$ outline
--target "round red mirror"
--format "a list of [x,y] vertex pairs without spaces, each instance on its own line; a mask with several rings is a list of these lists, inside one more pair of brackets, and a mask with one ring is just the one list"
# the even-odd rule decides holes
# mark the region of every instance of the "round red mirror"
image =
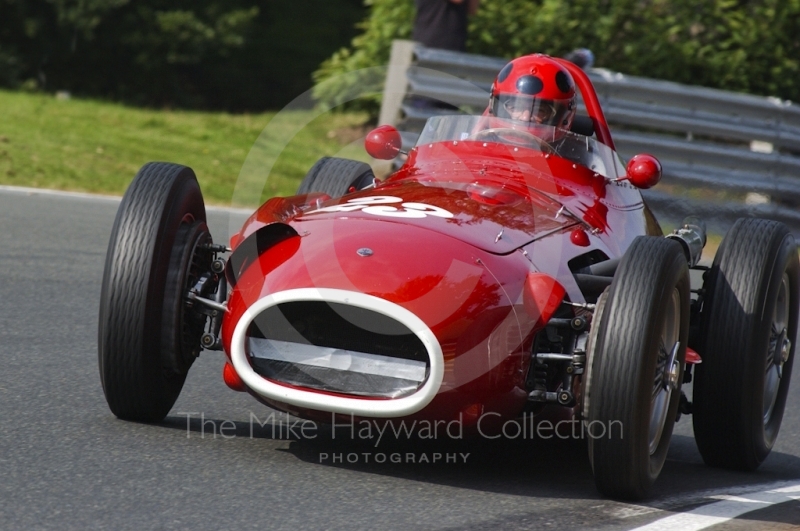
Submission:
[[640,189],[648,189],[655,185],[660,181],[662,173],[662,168],[660,163],[656,157],[648,154],[637,154],[631,158],[627,165],[626,171],[628,180],[635,186]]
[[402,144],[402,139],[397,129],[389,125],[383,125],[372,130],[365,138],[365,148],[368,154],[375,159],[384,160],[389,160],[393,159],[399,154]]

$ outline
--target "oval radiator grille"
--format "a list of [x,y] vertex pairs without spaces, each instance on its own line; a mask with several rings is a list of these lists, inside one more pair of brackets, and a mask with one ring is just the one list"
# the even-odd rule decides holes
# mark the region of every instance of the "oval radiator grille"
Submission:
[[275,382],[286,383],[302,387],[364,397],[385,398],[399,398],[412,394],[424,385],[430,371],[430,362],[427,351],[417,336],[403,324],[388,316],[372,310],[340,303],[323,301],[291,301],[272,306],[259,313],[248,328],[246,345],[250,363],[256,373]]

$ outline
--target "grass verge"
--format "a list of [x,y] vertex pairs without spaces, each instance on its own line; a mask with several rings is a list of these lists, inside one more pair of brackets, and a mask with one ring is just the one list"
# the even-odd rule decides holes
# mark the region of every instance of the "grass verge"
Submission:
[[369,161],[361,143],[365,130],[366,115],[355,113],[325,113],[303,110],[246,115],[168,110],[149,110],[96,101],[79,99],[59,100],[50,95],[0,91],[0,184],[121,195],[141,166],[148,161],[167,161],[187,165],[195,170],[208,204],[229,205],[245,160],[259,137],[258,145],[269,146],[269,161],[275,162],[265,179],[260,200],[276,195],[292,195],[309,168],[322,156],[337,155]]

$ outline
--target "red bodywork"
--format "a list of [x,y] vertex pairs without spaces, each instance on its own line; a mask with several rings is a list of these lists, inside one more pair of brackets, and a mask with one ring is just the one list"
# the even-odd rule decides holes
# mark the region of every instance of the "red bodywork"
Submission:
[[[225,368],[225,380],[231,387],[248,391],[264,403],[303,417],[330,421],[332,413],[390,418],[408,417],[447,421],[460,418],[466,425],[486,412],[498,413],[500,418],[514,418],[524,409],[528,396],[526,384],[533,338],[565,298],[574,303],[585,302],[568,264],[572,259],[597,251],[609,258],[621,257],[636,236],[662,234],[636,188],[624,180],[614,181],[558,156],[509,144],[463,140],[420,145],[411,150],[403,168],[375,187],[332,199],[322,194],[270,199],[250,217],[231,243],[234,251],[227,269],[232,288],[222,329],[223,346],[228,356],[242,345],[244,325],[237,326],[254,306],[277,293],[340,293],[365,294],[368,301],[380,300],[411,313],[424,324],[423,344],[431,333],[437,343],[428,352],[441,352],[441,362],[430,361],[429,378],[441,368],[440,381],[425,399],[400,411],[378,408],[397,399],[357,396],[274,381],[269,394],[248,384],[231,365]],[[571,67],[600,142],[613,148],[609,131],[587,77]],[[404,320],[413,330],[414,318]]]

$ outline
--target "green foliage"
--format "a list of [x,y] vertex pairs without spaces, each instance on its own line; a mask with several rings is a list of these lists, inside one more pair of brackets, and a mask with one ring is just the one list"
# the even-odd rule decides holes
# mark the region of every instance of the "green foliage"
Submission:
[[204,9],[178,9],[166,11],[150,6],[139,6],[135,16],[127,16],[130,27],[120,39],[122,44],[136,53],[132,57],[133,66],[145,74],[148,82],[165,96],[170,93],[170,84],[180,81],[186,85],[184,89],[195,93],[195,99],[199,101],[202,90],[197,84],[194,73],[203,65],[208,65],[213,69],[220,62],[234,55],[242,49],[259,14],[258,7],[224,10],[220,4],[207,4]]
[[414,9],[413,0],[365,0],[364,4],[370,7],[368,18],[356,26],[364,32],[354,38],[350,47],[341,48],[325,61],[313,75],[316,84],[313,94],[316,99],[325,106],[334,107],[350,99],[354,92],[371,93],[352,102],[347,108],[368,110],[371,114],[376,115],[380,105],[383,78],[376,76],[374,72],[362,72],[367,68],[384,66],[388,63],[393,39],[410,39]]
[[[0,86],[63,91],[156,106],[222,108],[232,110],[280,108],[313,86],[311,74],[316,67],[314,94],[324,105],[337,105],[361,92],[366,95],[348,105],[377,111],[383,77],[366,69],[387,65],[392,39],[410,38],[414,13],[414,0],[135,0],[0,0]],[[597,66],[629,74],[800,100],[800,0],[709,0],[699,3],[692,0],[482,0],[477,14],[470,19],[469,52],[508,58],[537,51],[559,56],[578,46],[594,50]]]
[[162,57],[170,64],[198,64],[212,52],[222,56],[229,56],[235,50],[242,47],[245,42],[245,35],[249,26],[259,13],[258,8],[254,7],[249,9],[238,9],[215,16],[199,17],[197,13],[188,10],[158,11],[153,13],[154,25],[158,31],[141,44],[152,46],[154,52],[161,51],[157,56]]
[[[800,102],[800,0],[763,0],[759,2],[745,2],[738,0],[710,0],[699,3],[693,0],[482,0],[477,14],[470,19],[468,52],[509,58],[535,52],[560,56],[577,47],[589,47],[597,57],[594,65],[627,74],[771,96]],[[409,37],[415,11],[411,0],[371,0],[371,13],[360,26],[364,33],[354,39],[350,47],[338,51],[315,72],[317,82],[339,75],[342,82],[329,85],[315,93],[322,103],[337,102],[336,92],[348,89],[346,72],[386,64],[392,39]],[[376,99],[367,102],[376,110]]]
[[78,36],[88,41],[93,37],[94,31],[100,24],[106,14],[127,4],[130,0],[46,0],[53,7],[58,25],[73,32],[73,50]]
[[513,57],[537,52],[561,55],[577,47],[591,47],[587,45],[592,41],[602,14],[602,2],[592,1],[568,2],[560,0],[508,0],[502,1],[484,0],[481,4],[478,13],[471,20],[469,30],[468,50],[473,53],[504,57]]
[[19,70],[19,59],[11,50],[7,50],[0,46],[0,85],[11,86],[15,86],[18,84]]
[[324,58],[353,37],[356,22],[365,12],[360,0],[294,0],[290,2],[249,0],[0,0],[0,86],[10,87],[29,86],[51,91],[68,90],[76,94],[110,98],[154,106],[222,108],[239,111],[281,107],[311,87],[311,73]]

